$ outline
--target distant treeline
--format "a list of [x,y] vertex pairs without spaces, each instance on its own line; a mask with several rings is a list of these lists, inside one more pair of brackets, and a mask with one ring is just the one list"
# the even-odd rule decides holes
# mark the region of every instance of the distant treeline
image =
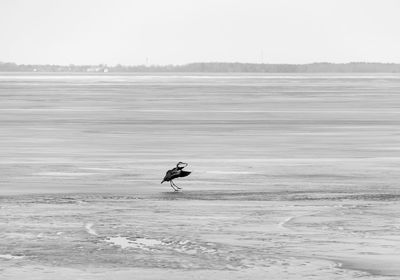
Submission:
[[400,64],[390,63],[373,63],[355,62],[339,64],[335,63],[289,64],[267,64],[245,63],[205,62],[207,63],[192,63],[183,65],[147,66],[143,65],[133,66],[118,65],[114,66],[101,65],[30,65],[10,63],[4,63],[0,62],[0,71],[5,72],[208,72],[221,73],[226,72],[280,73],[380,73],[400,73]]

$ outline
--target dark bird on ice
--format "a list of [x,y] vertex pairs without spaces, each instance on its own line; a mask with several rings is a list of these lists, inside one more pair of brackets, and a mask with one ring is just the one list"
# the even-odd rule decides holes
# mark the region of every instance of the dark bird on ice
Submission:
[[161,183],[161,184],[166,181],[169,182],[174,191],[178,191],[182,188],[180,187],[179,187],[172,181],[175,179],[181,177],[185,177],[192,173],[191,172],[182,170],[189,165],[186,163],[181,162],[177,163],[176,167],[172,169],[167,171],[165,176]]

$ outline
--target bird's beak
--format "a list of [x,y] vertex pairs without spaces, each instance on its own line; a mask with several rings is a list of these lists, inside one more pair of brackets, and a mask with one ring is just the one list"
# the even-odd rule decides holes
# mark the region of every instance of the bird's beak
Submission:
[[164,180],[160,182],[162,183],[161,184],[165,181]]

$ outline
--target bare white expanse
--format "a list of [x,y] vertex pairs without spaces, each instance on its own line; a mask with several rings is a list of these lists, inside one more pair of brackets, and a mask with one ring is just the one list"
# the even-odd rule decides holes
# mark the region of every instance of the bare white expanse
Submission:
[[147,64],[177,64],[202,61],[286,63],[335,62],[365,61],[376,62],[400,62],[398,52],[400,45],[399,27],[400,23],[400,1],[396,0],[254,0],[248,1],[236,0],[85,0],[0,0],[0,61],[16,62],[22,64]]

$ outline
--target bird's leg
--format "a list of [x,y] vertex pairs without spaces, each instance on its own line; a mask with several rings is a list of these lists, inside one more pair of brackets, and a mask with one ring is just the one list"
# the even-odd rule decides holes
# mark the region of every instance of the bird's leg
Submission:
[[174,190],[175,192],[179,190],[177,189],[173,186],[172,181],[170,181],[170,185]]
[[178,189],[182,189],[182,188],[178,186],[171,180],[171,181],[173,185],[174,186]]
[[171,185],[178,189],[182,189],[179,187],[171,180],[170,182],[173,184]]

